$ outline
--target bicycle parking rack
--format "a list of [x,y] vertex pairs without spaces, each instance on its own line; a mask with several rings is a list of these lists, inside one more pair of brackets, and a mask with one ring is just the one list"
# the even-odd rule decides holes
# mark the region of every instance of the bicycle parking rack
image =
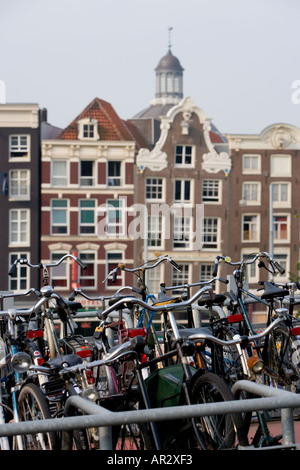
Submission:
[[[181,419],[197,416],[206,416],[214,414],[225,414],[239,412],[281,409],[281,417],[283,441],[282,445],[261,448],[261,450],[290,449],[300,450],[300,443],[295,443],[293,409],[300,407],[300,395],[291,392],[244,380],[241,380],[234,385],[232,390],[235,395],[240,391],[247,391],[261,398],[244,399],[210,404],[188,405],[163,408],[156,408],[148,410],[133,410],[121,412],[110,411],[79,396],[70,397],[67,401],[67,411],[71,416],[76,408],[81,410],[85,415],[51,419],[30,422],[12,423],[0,425],[0,437],[19,435],[29,433],[48,432],[96,427],[100,427],[100,450],[112,450],[110,438],[110,426],[157,421]],[[246,447],[238,446],[238,450],[260,450],[250,445]]]

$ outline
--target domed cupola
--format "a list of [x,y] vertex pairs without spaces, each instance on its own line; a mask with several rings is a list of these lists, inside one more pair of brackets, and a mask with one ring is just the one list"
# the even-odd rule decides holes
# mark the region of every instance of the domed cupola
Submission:
[[161,58],[158,65],[155,69],[156,75],[156,87],[155,104],[161,103],[176,104],[183,98],[183,72],[184,70],[179,61],[172,53],[169,45],[169,49],[166,55]]

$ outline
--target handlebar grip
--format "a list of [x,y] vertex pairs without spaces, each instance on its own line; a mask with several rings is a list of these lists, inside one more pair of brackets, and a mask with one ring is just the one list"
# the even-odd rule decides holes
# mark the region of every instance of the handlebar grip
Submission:
[[73,291],[70,295],[68,299],[71,301],[74,301],[76,297],[75,291]]
[[113,273],[112,281],[114,284],[117,280],[117,272],[118,268],[116,268]]
[[176,269],[179,271],[181,271],[181,266],[178,265],[175,261],[171,259],[170,262],[174,267]]
[[78,258],[76,258],[76,260],[77,264],[78,264],[80,265],[82,269],[87,269],[87,265],[84,263]]
[[223,283],[228,284],[229,282],[229,280],[224,278],[219,277],[218,280]]
[[218,255],[215,259],[215,262],[213,270],[213,277],[216,277],[217,276],[218,268],[219,261],[220,257]]
[[283,275],[285,273],[285,269],[276,261],[274,261],[274,265],[279,272],[279,273]]
[[19,260],[15,260],[13,264],[11,266],[8,274],[10,275],[8,276],[13,276],[16,272],[16,265],[18,261]]

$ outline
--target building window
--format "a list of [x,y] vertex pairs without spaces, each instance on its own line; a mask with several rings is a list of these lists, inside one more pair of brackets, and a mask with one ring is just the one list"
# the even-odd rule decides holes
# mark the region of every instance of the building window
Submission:
[[26,135],[11,135],[9,141],[9,158],[13,159],[16,158],[29,159],[30,157],[30,136]]
[[106,228],[107,234],[112,235],[123,235],[125,227],[124,226],[125,212],[125,208],[124,199],[108,199],[106,202],[107,206],[107,210],[106,219],[107,223]]
[[190,265],[188,264],[181,264],[180,267],[181,267],[181,271],[180,271],[173,269],[172,272],[172,285],[175,286],[181,285],[184,284],[189,283],[189,275]]
[[177,145],[175,149],[175,166],[185,166],[189,167],[192,166],[193,160],[193,148],[192,146],[184,145]]
[[162,266],[160,265],[152,269],[151,269],[147,271],[148,277],[148,281],[147,283],[149,292],[155,295],[159,293],[160,291],[160,285],[162,281]]
[[80,164],[80,178],[79,182],[80,186],[94,186],[95,184],[94,170],[95,162],[93,161],[81,161]]
[[248,204],[260,204],[261,196],[261,187],[260,183],[256,182],[246,182],[244,183],[243,184],[243,193],[242,197],[244,201]]
[[29,199],[30,195],[30,170],[11,170],[9,173],[9,197],[15,199]]
[[148,200],[162,200],[163,198],[163,179],[161,178],[146,178],[146,188],[145,193],[147,201]]
[[275,215],[274,214],[273,219],[274,240],[275,241],[288,241],[289,239],[289,230],[288,215]]
[[185,203],[191,201],[191,181],[189,180],[175,180],[174,185],[174,198],[175,202]]
[[202,202],[211,203],[216,203],[220,202],[220,181],[218,180],[203,180],[202,185]]
[[96,255],[94,252],[85,252],[83,251],[78,254],[79,258],[88,268],[84,269],[79,268],[78,278],[80,286],[84,289],[92,289],[96,288],[97,284]]
[[121,162],[119,161],[109,161],[107,165],[107,185],[110,186],[122,186],[121,169]]
[[203,221],[203,248],[207,248],[212,249],[218,248],[218,235],[219,223],[218,218],[213,218],[205,217]]
[[[30,270],[27,265],[18,265],[18,267],[13,275],[9,277],[9,290],[18,291],[26,291],[29,287],[29,276]],[[28,259],[28,253],[10,253],[9,258],[9,267],[13,264],[16,259]]]
[[289,155],[284,155],[280,154],[278,155],[271,155],[270,168],[271,166],[271,176],[274,177],[290,177],[291,175],[292,168],[291,167],[291,156]]
[[192,218],[188,216],[178,216],[174,215],[174,222],[173,245],[174,248],[185,249],[189,249],[191,245],[191,241],[190,239],[192,228]]
[[54,160],[52,163],[51,181],[51,185],[57,187],[66,187],[68,184],[67,167],[67,163],[66,161]]
[[259,233],[258,220],[258,216],[256,215],[250,215],[246,214],[248,215],[243,215],[242,228],[242,237],[243,241],[259,241]]
[[[106,275],[116,268],[123,260],[123,256],[122,252],[107,252],[106,255],[106,263],[107,271]],[[113,280],[112,276],[107,279],[106,283],[107,287],[118,287],[122,285],[123,281],[123,271],[119,270],[118,269],[117,274],[116,282],[113,282]]]
[[151,247],[161,247],[162,245],[162,216],[160,215],[150,215],[148,218],[148,246]]
[[51,235],[66,235],[68,232],[68,199],[52,199],[51,202]]
[[84,118],[86,119],[81,119],[78,123],[78,139],[81,140],[98,140],[100,137],[98,131],[98,124],[97,120],[89,118]]
[[243,157],[243,174],[260,174],[261,172],[261,156],[259,155],[244,154]]
[[272,193],[273,207],[289,207],[291,203],[291,187],[290,183],[283,183],[279,182],[277,183],[272,183]]
[[203,282],[211,280],[213,277],[213,265],[211,264],[201,264],[200,269],[200,281]]
[[94,234],[96,227],[96,218],[95,214],[96,204],[96,200],[88,199],[84,199],[79,201],[79,234]]
[[[69,284],[69,266],[68,262],[63,262],[59,265],[51,268],[51,285],[55,288],[68,288]],[[66,252],[52,252],[51,255],[51,262],[55,263],[59,261],[63,256],[67,254]]]
[[30,222],[29,224],[30,217],[30,209],[11,209],[9,213],[10,215],[10,244],[29,244],[30,240]]

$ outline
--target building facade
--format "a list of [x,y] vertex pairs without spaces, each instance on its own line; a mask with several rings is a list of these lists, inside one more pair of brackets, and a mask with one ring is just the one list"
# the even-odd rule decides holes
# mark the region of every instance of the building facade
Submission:
[[[289,280],[291,273],[298,275],[297,264],[300,256],[299,219],[300,206],[299,202],[300,194],[299,180],[300,130],[294,126],[283,123],[269,125],[258,135],[226,135],[232,160],[232,171],[230,176],[231,196],[231,224],[236,230],[231,231],[230,246],[230,255],[234,261],[239,259],[243,256],[260,251],[266,251],[273,255],[285,268],[286,274],[277,278],[281,281]],[[266,273],[253,265],[249,273],[249,284],[256,287],[258,282],[266,278]]]
[[4,291],[11,290],[23,292],[32,287],[39,288],[39,270],[32,270],[25,266],[19,266],[15,275],[9,277],[8,272],[11,265],[17,258],[25,258],[34,264],[38,264],[40,260],[40,183],[41,179],[40,168],[41,115],[40,109],[37,104],[0,104],[0,164],[1,186],[0,201],[1,220],[0,235],[0,263],[2,267],[0,275],[0,290]]
[[140,246],[137,250],[139,257],[138,264],[143,258],[154,259],[156,250],[165,253],[172,257],[182,268],[181,274],[171,267],[161,266],[149,274],[150,287],[153,292],[158,291],[160,281],[172,285],[211,279],[215,257],[228,249],[229,237],[229,214],[227,206],[230,190],[228,177],[231,170],[231,161],[226,140],[205,116],[204,112],[187,97],[169,110],[166,116],[161,118],[161,136],[152,150],[141,149],[137,157],[137,199],[145,203],[148,221],[146,243],[139,239]]
[[140,146],[146,145],[132,125],[121,120],[111,105],[105,101],[96,98],[54,139],[44,139],[42,143],[42,221],[41,254],[43,262],[57,261],[66,253],[74,253],[87,265],[87,269],[83,270],[72,263],[65,263],[56,268],[51,269],[51,284],[65,295],[79,285],[90,297],[102,295],[112,291],[125,282],[124,273],[120,273],[115,284],[110,277],[105,281],[106,276],[120,261],[129,267],[133,266],[134,251],[133,240],[128,232],[128,226],[131,220],[131,208],[134,203],[135,181],[134,163],[136,154]]

